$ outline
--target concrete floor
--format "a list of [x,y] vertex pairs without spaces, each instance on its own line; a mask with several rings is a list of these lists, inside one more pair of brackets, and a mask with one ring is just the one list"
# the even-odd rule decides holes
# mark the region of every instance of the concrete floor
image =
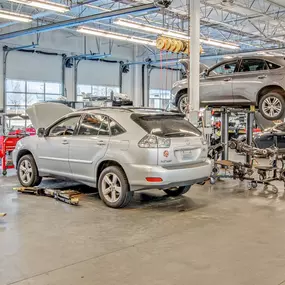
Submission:
[[[121,210],[113,210],[103,205],[97,194],[93,194],[84,189],[85,193],[79,207],[71,206],[49,198],[18,194],[11,188],[17,184],[16,176],[0,178],[0,212],[8,212],[7,216],[0,219],[0,284],[35,285],[76,285],[80,284],[93,285],[101,284],[110,285],[158,285],[187,285],[191,284],[200,285],[279,285],[285,283],[285,249],[284,245],[285,201],[283,197],[283,186],[279,185],[281,192],[279,196],[268,195],[264,197],[255,192],[241,191],[247,187],[234,181],[221,182],[214,186],[195,186],[185,197],[169,198],[158,191],[145,192],[135,195],[135,199],[128,208]],[[62,184],[67,187],[67,181]]]

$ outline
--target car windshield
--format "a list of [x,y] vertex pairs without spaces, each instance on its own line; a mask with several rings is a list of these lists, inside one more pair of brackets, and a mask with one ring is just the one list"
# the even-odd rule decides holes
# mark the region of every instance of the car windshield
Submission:
[[196,128],[181,115],[163,114],[148,115],[144,114],[132,114],[131,117],[133,121],[134,121],[147,132],[161,137],[194,137],[201,136],[201,132]]

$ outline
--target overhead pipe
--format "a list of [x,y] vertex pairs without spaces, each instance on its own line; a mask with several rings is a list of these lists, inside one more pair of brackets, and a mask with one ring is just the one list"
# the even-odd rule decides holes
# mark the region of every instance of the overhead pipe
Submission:
[[132,14],[140,12],[157,10],[161,9],[154,4],[149,4],[131,7],[100,13],[87,16],[79,18],[71,19],[54,23],[26,29],[12,32],[0,35],[0,40],[8,39],[17,37],[27,35],[35,34],[44,32],[57,30],[59,29],[77,26],[91,22],[108,19],[124,15]]

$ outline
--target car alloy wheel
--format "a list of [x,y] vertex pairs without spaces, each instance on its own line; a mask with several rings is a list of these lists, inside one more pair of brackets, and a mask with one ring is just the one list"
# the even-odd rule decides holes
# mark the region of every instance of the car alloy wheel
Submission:
[[102,181],[102,192],[104,196],[105,199],[109,202],[114,203],[118,201],[119,200],[122,193],[122,186],[121,182],[119,178],[116,174],[112,173],[109,173],[105,175]]
[[277,98],[273,96],[268,96],[262,103],[262,109],[263,113],[269,117],[274,118],[279,116],[282,111],[282,102]]
[[186,114],[188,109],[188,98],[186,94],[186,96],[184,95],[179,101],[179,108],[180,112],[183,112],[181,113]]
[[34,180],[33,170],[32,166],[29,160],[25,159],[26,160],[22,160],[20,164],[19,175],[21,180],[26,184],[30,184],[32,180],[33,178]]

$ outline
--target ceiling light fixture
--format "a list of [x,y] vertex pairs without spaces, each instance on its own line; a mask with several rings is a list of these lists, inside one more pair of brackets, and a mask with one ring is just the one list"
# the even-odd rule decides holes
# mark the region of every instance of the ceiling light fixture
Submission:
[[30,16],[18,13],[16,13],[8,11],[2,10],[0,8],[0,18],[2,18],[14,21],[25,22],[31,22],[32,20],[32,18]]
[[[189,40],[189,38],[187,34],[182,32],[177,31],[150,25],[119,18],[121,19],[115,19],[114,23],[118,25],[139,30],[144,31],[155,34],[172,37],[185,40]],[[202,38],[201,37],[200,42],[205,44],[208,45],[219,47],[227,49],[240,49],[240,46],[236,44],[227,42],[218,41],[213,39]]]
[[53,2],[49,1],[41,0],[8,0],[12,2],[13,2],[30,6],[42,9],[49,10],[62,13],[69,11],[70,9],[68,6]]
[[100,30],[82,26],[77,29],[77,32],[92,35],[109,38],[136,43],[144,45],[156,46],[156,42],[155,41],[143,38],[131,36],[129,35],[112,32],[107,31],[103,30]]

